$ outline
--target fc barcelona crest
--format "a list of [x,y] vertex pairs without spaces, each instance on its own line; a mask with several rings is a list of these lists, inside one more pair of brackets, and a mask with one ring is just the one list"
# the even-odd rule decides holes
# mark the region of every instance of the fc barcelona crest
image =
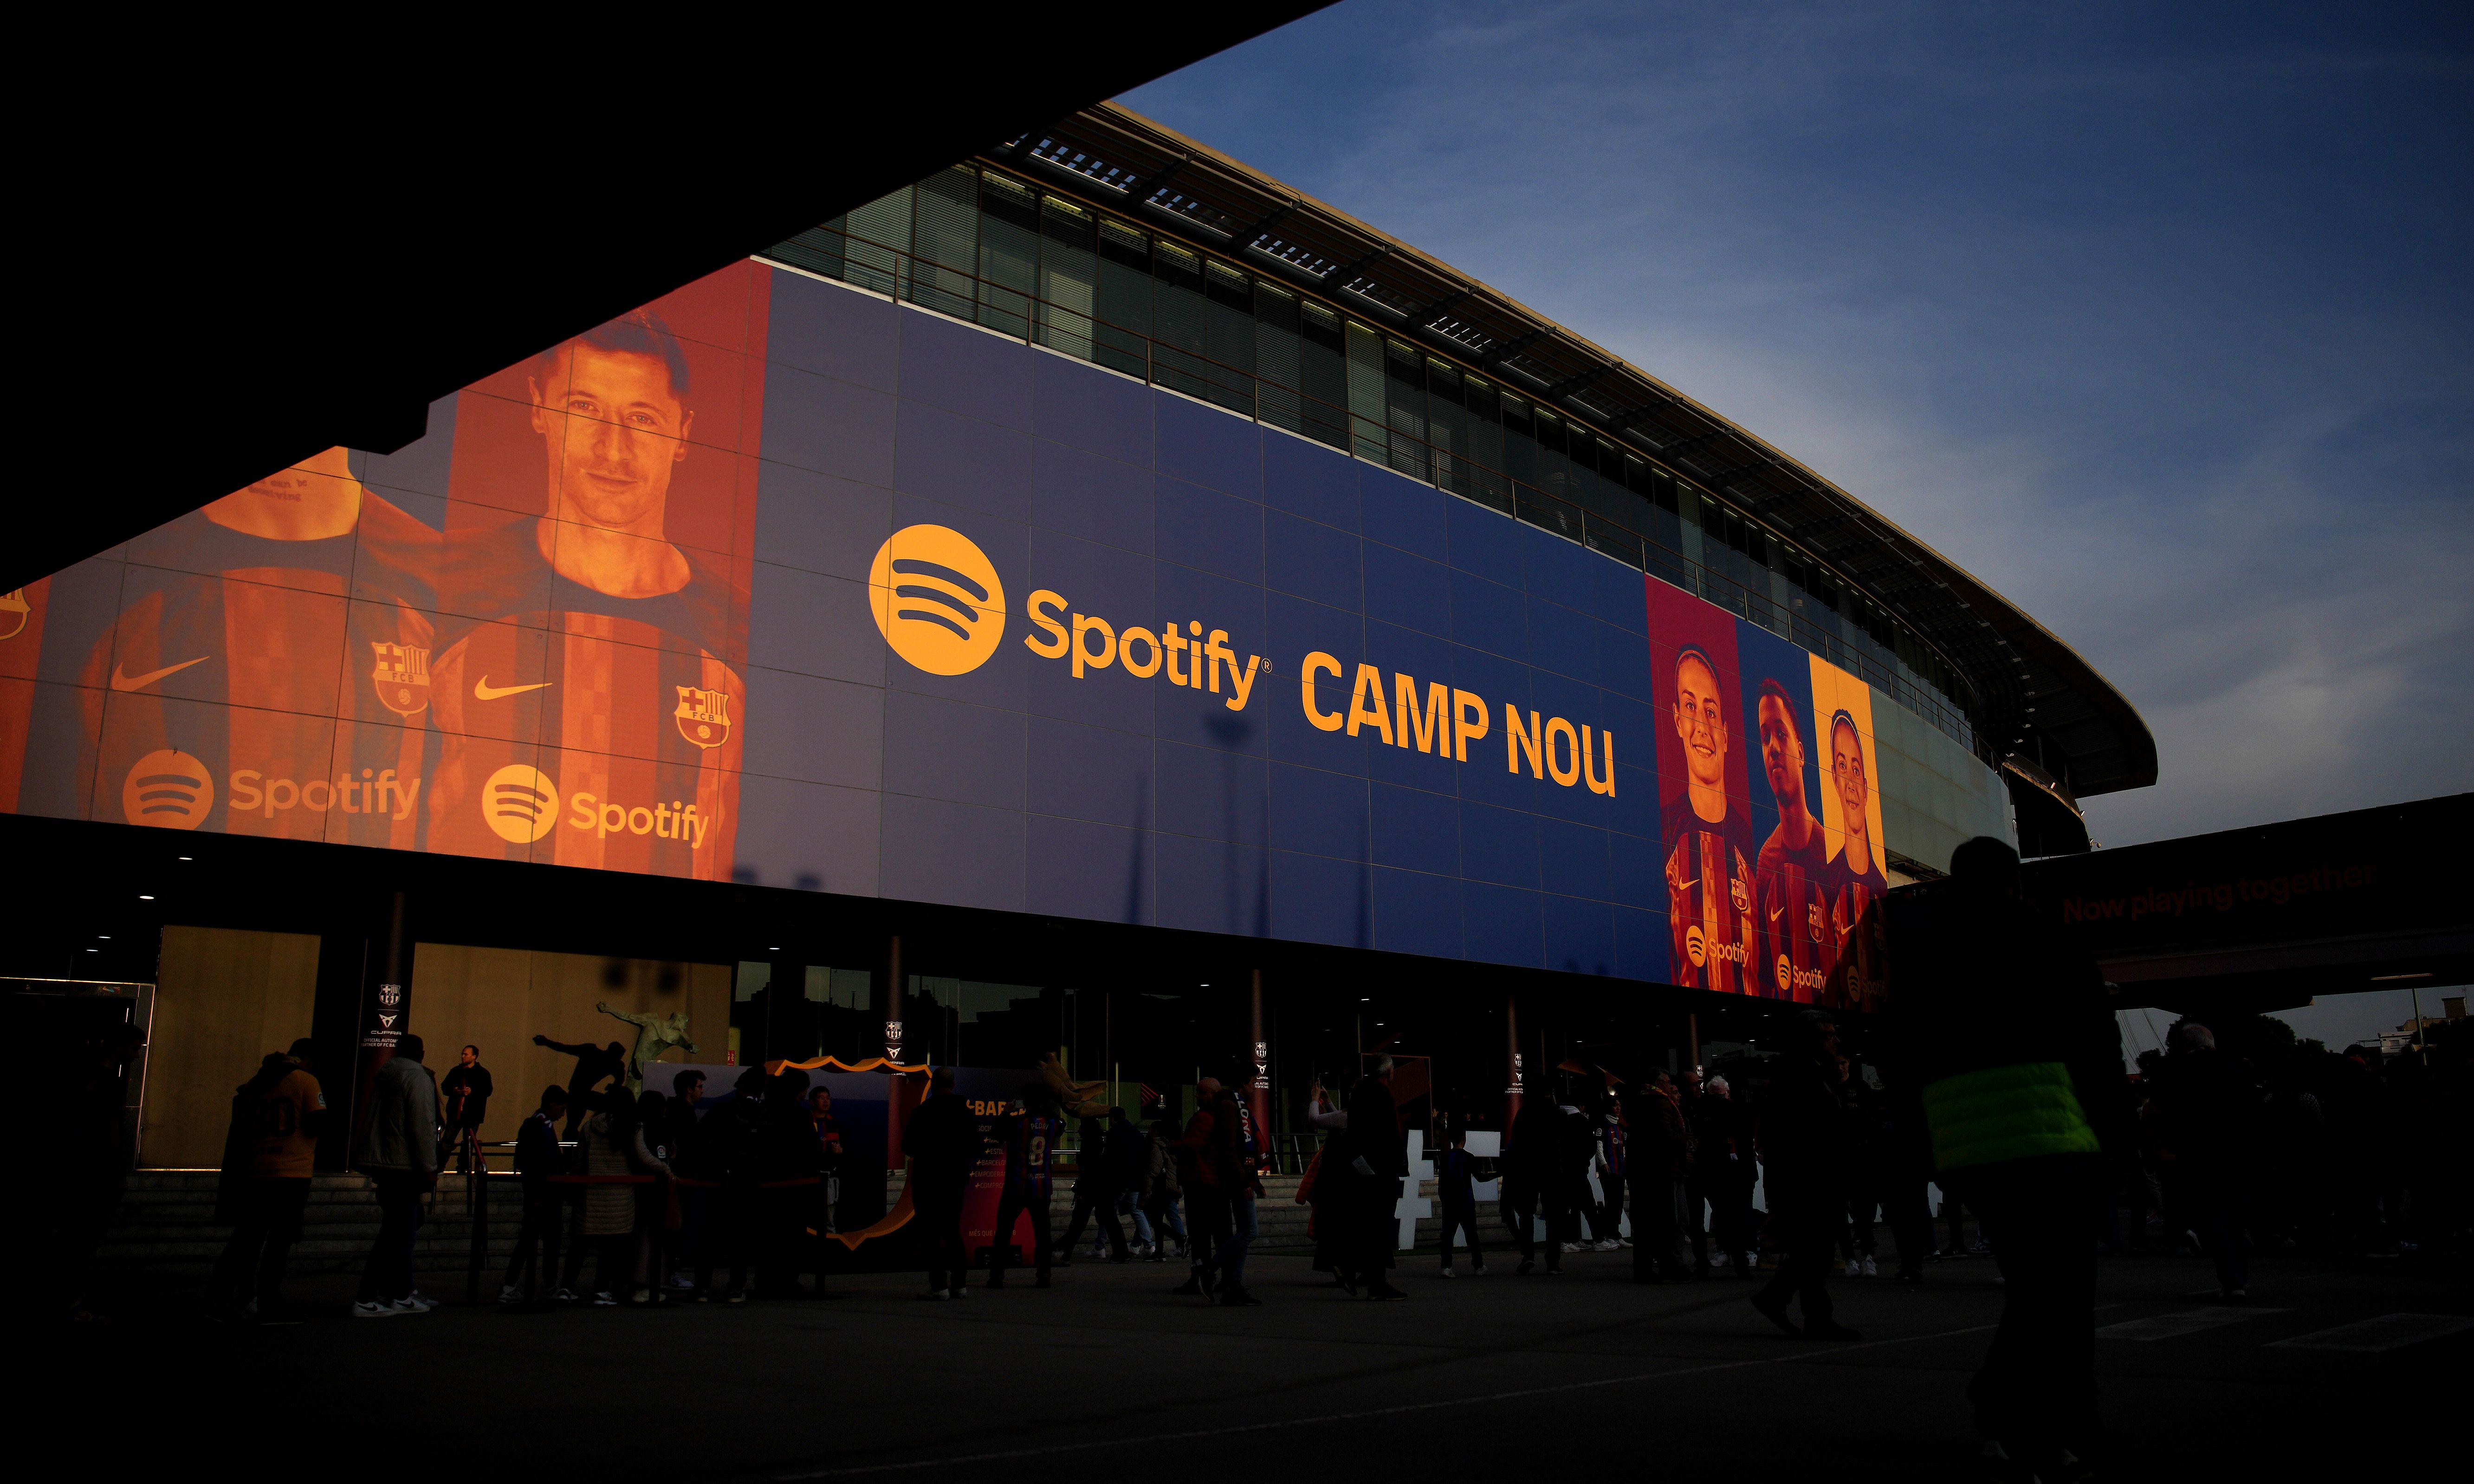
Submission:
[[1752,911],[1749,884],[1742,875],[1732,875],[1730,879],[1730,896],[1734,910],[1741,915]]
[[678,685],[679,702],[674,717],[681,736],[701,748],[716,748],[728,739],[732,724],[730,713],[732,698],[727,692]]
[[375,659],[372,677],[377,699],[389,709],[407,717],[420,714],[429,705],[430,685],[429,661],[430,651],[424,648],[373,640]]
[[1808,935],[1811,941],[1817,945],[1823,941],[1824,929],[1824,916],[1821,905],[1818,901],[1807,902]]

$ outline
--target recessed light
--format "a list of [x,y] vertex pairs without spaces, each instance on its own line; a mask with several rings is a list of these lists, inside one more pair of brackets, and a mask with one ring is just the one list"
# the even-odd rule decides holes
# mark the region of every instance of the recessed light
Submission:
[[143,900],[152,900],[156,899],[152,895],[140,894],[138,899]]

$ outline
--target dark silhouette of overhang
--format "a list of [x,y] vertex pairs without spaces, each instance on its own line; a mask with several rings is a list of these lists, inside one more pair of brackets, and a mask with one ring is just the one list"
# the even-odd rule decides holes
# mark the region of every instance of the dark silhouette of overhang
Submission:
[[2261,1012],[2309,1003],[2316,995],[2407,987],[2437,988],[2474,981],[2474,901],[2463,862],[2464,843],[2474,826],[2474,795],[2460,795],[2028,863],[2024,872],[2029,897],[2051,905],[2095,953],[2108,980],[2121,987],[2122,1007],[2153,1006],[2187,1012],[2225,1008]]
[[21,438],[17,528],[0,547],[0,591],[72,563],[331,445],[389,451],[420,437],[432,399],[870,199],[1326,5],[1282,0],[1158,16],[1043,15],[894,6],[650,11],[587,15],[421,12],[354,22],[325,16],[255,20],[208,12],[42,49],[43,128],[27,132],[13,213],[31,329],[18,337],[17,383],[34,401],[68,412],[30,421],[56,475],[34,479]]

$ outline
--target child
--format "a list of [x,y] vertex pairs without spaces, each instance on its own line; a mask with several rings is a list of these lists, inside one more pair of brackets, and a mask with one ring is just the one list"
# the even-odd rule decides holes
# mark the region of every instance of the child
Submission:
[[1455,1126],[1450,1133],[1450,1146],[1439,1174],[1439,1195],[1443,1219],[1440,1276],[1445,1280],[1457,1279],[1452,1257],[1455,1230],[1466,1235],[1475,1276],[1484,1276],[1487,1270],[1478,1237],[1474,1183],[1475,1159],[1466,1150],[1466,1131]]

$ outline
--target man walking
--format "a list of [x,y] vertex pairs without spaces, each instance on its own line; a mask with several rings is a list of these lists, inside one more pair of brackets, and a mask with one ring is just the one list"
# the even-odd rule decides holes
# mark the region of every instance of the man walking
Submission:
[[1755,1161],[1746,1115],[1724,1076],[1707,1078],[1694,1116],[1694,1176],[1710,1206],[1709,1225],[1710,1267],[1727,1266],[1736,1280],[1750,1279],[1751,1197],[1756,1181]]
[[950,1067],[939,1067],[931,1072],[930,1096],[904,1123],[903,1151],[910,1160],[909,1186],[927,1244],[928,1287],[920,1298],[941,1300],[967,1298],[968,1256],[961,1231],[962,1209],[971,1173],[981,1148],[978,1126],[966,1102],[953,1092],[954,1076]]
[[1249,1122],[1244,1103],[1235,1089],[1223,1086],[1215,1107],[1211,1153],[1215,1159],[1228,1213],[1228,1232],[1223,1239],[1217,1261],[1217,1302],[1225,1306],[1249,1306],[1261,1304],[1244,1284],[1245,1260],[1257,1232],[1256,1199],[1262,1194],[1247,1132]]
[[1800,1333],[1785,1312],[1790,1298],[1799,1300],[1806,1338],[1851,1341],[1860,1338],[1857,1331],[1834,1323],[1827,1283],[1835,1234],[1845,1216],[1844,1117],[1839,1097],[1840,1065],[1835,1023],[1816,1013],[1807,1013],[1797,1027],[1797,1045],[1779,1061],[1758,1116],[1757,1140],[1767,1181],[1769,1207],[1783,1251],[1773,1279],[1752,1297],[1752,1304],[1788,1336]]
[[[1525,1276],[1535,1271],[1537,1255],[1534,1223],[1551,1208],[1546,1193],[1555,1181],[1562,1114],[1552,1103],[1540,1098],[1527,1101],[1514,1120],[1506,1140],[1500,1212],[1521,1257],[1516,1274]],[[1562,1233],[1549,1218],[1545,1241],[1545,1274],[1561,1274]]]
[[1401,1301],[1408,1295],[1389,1281],[1388,1273],[1397,1242],[1395,1211],[1402,1189],[1406,1167],[1405,1149],[1391,1084],[1395,1065],[1389,1056],[1378,1057],[1371,1073],[1361,1081],[1351,1096],[1346,1144],[1362,1202],[1352,1232],[1360,1245],[1353,1263],[1363,1279],[1370,1300]]
[[[1999,1236],[1995,1256],[2004,1281],[2003,1312],[1983,1366],[1969,1389],[1989,1464],[2019,1476],[2068,1477],[2098,1445],[2094,1331],[2095,1233],[2106,1185],[2106,1151],[2128,1149],[2127,1109],[2118,1027],[2094,960],[2021,899],[2017,855],[2003,841],[1977,837],[1954,851],[1951,878],[1910,898],[1891,897],[1886,929],[1898,954],[1888,1008],[1904,1072],[1890,1086],[1917,1089],[1939,1181],[1959,1190]],[[1986,966],[2005,966],[2005,982],[1987,993]]]
[[1027,1215],[1031,1225],[1031,1257],[1037,1287],[1048,1288],[1052,1282],[1051,1154],[1062,1128],[1057,1097],[1042,1081],[1030,1084],[1000,1127],[1005,1146],[1004,1179],[990,1251],[988,1288],[1004,1288],[1006,1268],[1014,1250],[1013,1233],[1020,1218]]
[[418,1034],[400,1035],[391,1058],[380,1065],[373,1078],[368,1119],[355,1151],[355,1164],[373,1180],[381,1215],[380,1229],[369,1252],[352,1312],[358,1319],[426,1313],[432,1305],[415,1289],[412,1267],[414,1241],[421,1219],[423,1196],[434,1188],[438,1170],[439,1097],[435,1079],[423,1064],[424,1044]]
[[2247,1075],[2218,1048],[2211,1029],[2195,1021],[2184,1021],[2171,1032],[2171,1049],[2157,1069],[2152,1085],[2160,1158],[2172,1202],[2187,1217],[2215,1266],[2221,1296],[2234,1303],[2247,1299],[2248,1258],[2242,1194],[2250,1123],[2255,1117],[2259,1097]]
[[274,1323],[282,1318],[280,1289],[291,1250],[300,1241],[313,1175],[316,1145],[327,1117],[327,1098],[312,1072],[313,1042],[305,1038],[294,1041],[288,1053],[267,1055],[257,1075],[235,1091],[233,1115],[234,1132],[247,1143],[242,1159],[239,1218],[214,1275],[218,1297],[227,1316],[242,1323]]
[[1213,1137],[1224,1115],[1220,1105],[1221,1082],[1206,1076],[1197,1084],[1198,1106],[1182,1136],[1170,1146],[1177,1159],[1180,1184],[1185,1191],[1189,1233],[1190,1272],[1187,1281],[1172,1291],[1183,1296],[1209,1296],[1214,1292],[1223,1248],[1233,1235],[1230,1204]]
[[537,1111],[519,1127],[514,1160],[521,1188],[521,1213],[519,1234],[498,1300],[502,1305],[535,1302],[547,1296],[541,1290],[556,1281],[564,1203],[548,1179],[562,1168],[557,1125],[568,1110],[566,1089],[554,1084],[545,1089]]
[[1685,1190],[1691,1163],[1690,1137],[1670,1075],[1657,1069],[1646,1085],[1635,1084],[1624,1098],[1634,1224],[1633,1281],[1645,1283],[1684,1280],[1691,1274],[1684,1258],[1682,1241]]
[[1105,1119],[1096,1116],[1083,1118],[1079,1128],[1073,1207],[1057,1261],[1068,1266],[1084,1230],[1096,1219],[1101,1233],[1104,1233],[1112,1260],[1123,1262],[1130,1259],[1117,1209],[1119,1190],[1117,1161],[1111,1158],[1109,1126]]

